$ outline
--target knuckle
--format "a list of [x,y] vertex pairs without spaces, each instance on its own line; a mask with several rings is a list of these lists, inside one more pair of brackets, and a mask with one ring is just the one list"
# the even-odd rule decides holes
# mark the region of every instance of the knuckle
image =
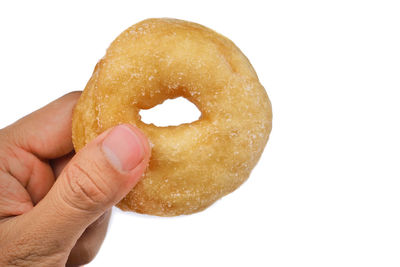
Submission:
[[76,208],[80,209],[89,210],[101,206],[110,201],[109,192],[107,192],[107,188],[101,178],[101,174],[97,171],[91,171],[91,174],[78,164],[74,163],[65,169],[65,173],[64,174],[66,186],[65,187],[67,191],[65,198],[67,203]]

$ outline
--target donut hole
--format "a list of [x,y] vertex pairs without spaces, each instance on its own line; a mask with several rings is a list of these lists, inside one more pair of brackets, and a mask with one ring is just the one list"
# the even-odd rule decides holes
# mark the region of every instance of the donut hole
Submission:
[[149,109],[141,109],[139,113],[141,117],[142,122],[146,124],[153,124],[156,126],[160,127],[177,126],[182,124],[191,123],[198,120],[200,118],[201,114],[200,110],[191,102],[187,99],[183,97],[179,97],[172,99],[168,99],[162,103],[153,107]]

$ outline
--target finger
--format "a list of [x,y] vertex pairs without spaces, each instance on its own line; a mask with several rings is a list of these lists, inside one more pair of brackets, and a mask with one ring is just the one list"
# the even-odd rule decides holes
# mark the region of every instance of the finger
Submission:
[[3,168],[3,171],[13,177],[13,179],[23,187],[24,187],[29,194],[33,204],[38,203],[47,193],[53,185],[55,180],[52,169],[48,164],[46,160],[41,159],[19,147],[11,145],[5,148],[4,145],[0,147],[0,152],[6,160]]
[[0,176],[0,217],[6,217],[18,215],[25,213],[33,208],[33,204],[30,196],[24,187],[13,177],[9,174],[1,171]]
[[5,129],[9,131],[13,142],[25,150],[34,154],[40,158],[50,159],[60,157],[70,152],[73,148],[71,136],[71,121],[73,108],[77,101],[81,93],[79,92],[73,92],[63,96],[40,109],[24,117]]
[[75,151],[71,151],[71,152],[59,158],[58,158],[51,160],[50,159],[50,164],[53,171],[55,177],[58,177],[61,173],[64,168],[73,157],[75,155]]
[[[77,153],[64,169],[52,188],[43,200],[29,212],[19,217],[18,227],[24,228],[25,232],[46,233],[39,237],[45,240],[33,240],[30,242],[44,242],[52,244],[57,248],[67,248],[71,249],[84,230],[107,210],[120,201],[140,179],[147,166],[150,155],[150,149],[147,139],[138,129],[128,125],[120,125],[102,134]],[[61,246],[59,240],[63,241]]]
[[45,162],[41,160],[36,158],[34,166],[32,169],[31,176],[26,187],[26,189],[30,195],[32,200],[35,205],[44,198],[51,188],[55,182],[55,178],[52,170],[50,166]]
[[68,258],[67,266],[80,266],[88,263],[92,261],[98,252],[102,243],[103,243],[107,230],[111,214],[111,209],[105,213],[85,230],[81,237],[77,241]]
[[[111,208],[101,216],[85,230],[72,249],[67,262],[67,266],[81,266],[88,263],[92,261],[98,252],[102,243],[103,243],[107,230],[111,214]],[[51,165],[55,176],[58,177],[61,173],[64,168],[76,153],[73,150],[72,152],[65,155],[59,158],[50,161],[50,165]]]

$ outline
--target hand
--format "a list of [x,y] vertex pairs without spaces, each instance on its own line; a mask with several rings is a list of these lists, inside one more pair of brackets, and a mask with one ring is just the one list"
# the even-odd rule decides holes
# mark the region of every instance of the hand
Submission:
[[74,155],[71,137],[71,121],[72,109],[81,93],[75,92],[66,95],[0,131],[0,266],[16,265],[21,266],[74,266],[87,263],[94,258],[105,236],[112,206],[120,201],[135,185],[141,177],[148,163],[150,150],[146,137],[135,127],[128,125],[120,125],[106,131],[93,140],[84,148]]

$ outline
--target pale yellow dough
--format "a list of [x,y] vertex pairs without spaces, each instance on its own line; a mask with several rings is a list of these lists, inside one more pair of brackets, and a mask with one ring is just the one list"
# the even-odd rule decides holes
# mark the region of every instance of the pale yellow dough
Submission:
[[[255,72],[248,60],[238,48],[227,38],[201,25],[176,19],[147,19],[125,30],[109,47],[106,54],[98,63],[74,111],[73,120],[73,143],[77,152],[98,135],[109,128],[122,123],[130,123],[141,129],[148,137],[152,145],[152,154],[148,168],[143,178],[137,185],[118,205],[120,209],[161,216],[172,216],[195,213],[206,208],[220,198],[236,189],[247,179],[260,157],[267,142],[271,127],[272,115],[270,101]],[[166,127],[160,127],[143,123],[139,115],[139,110],[151,108],[167,99],[179,97],[183,96],[196,105],[202,114],[199,120],[192,123]]]

